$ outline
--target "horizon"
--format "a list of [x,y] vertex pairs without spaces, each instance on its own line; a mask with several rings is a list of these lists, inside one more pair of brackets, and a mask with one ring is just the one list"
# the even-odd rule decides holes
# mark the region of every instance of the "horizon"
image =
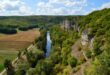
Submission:
[[35,16],[33,15],[38,16],[40,15],[41,16],[45,15],[43,16],[47,15],[45,16],[67,16],[71,15],[69,16],[74,15],[72,16],[77,15],[86,15],[96,10],[100,10],[106,8],[110,8],[110,0],[32,0],[34,1],[26,0],[0,0],[0,16]]

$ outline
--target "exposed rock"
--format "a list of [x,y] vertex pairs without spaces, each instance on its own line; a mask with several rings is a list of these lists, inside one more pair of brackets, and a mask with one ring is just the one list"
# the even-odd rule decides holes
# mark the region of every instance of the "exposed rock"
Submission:
[[74,30],[77,30],[75,31],[80,32],[80,27],[79,29],[78,25],[74,24],[73,26]]
[[72,26],[70,21],[69,20],[65,20],[61,23],[60,24],[62,29],[69,30],[71,27]]
[[82,39],[81,43],[83,46],[87,44],[89,40],[88,37],[88,30],[84,30],[82,33],[81,38]]
[[94,37],[90,40],[90,45],[89,47],[92,51],[93,49],[93,47]]

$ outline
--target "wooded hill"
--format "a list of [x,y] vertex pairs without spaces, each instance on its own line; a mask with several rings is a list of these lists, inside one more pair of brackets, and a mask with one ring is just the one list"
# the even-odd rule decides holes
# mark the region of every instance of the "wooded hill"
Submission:
[[49,26],[58,24],[64,20],[70,17],[73,18],[77,18],[77,16],[0,16],[0,32],[3,33],[10,34],[18,32],[15,30],[17,29],[22,30],[26,30],[38,27],[40,28],[45,27],[49,27]]
[[85,75],[110,75],[110,9],[108,9],[110,8],[106,9],[95,11],[91,13],[88,15],[87,15],[79,20],[78,25],[80,26],[80,30],[81,32],[85,30],[85,29],[89,29],[88,30],[87,34],[89,39],[94,38],[93,46],[92,53],[90,55],[92,54],[95,59],[92,61],[92,65],[88,66],[88,68],[86,68],[85,73]]

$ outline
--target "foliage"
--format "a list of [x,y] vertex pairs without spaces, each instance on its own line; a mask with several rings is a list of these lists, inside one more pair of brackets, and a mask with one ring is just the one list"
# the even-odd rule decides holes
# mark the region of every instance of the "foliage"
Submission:
[[27,59],[30,65],[30,66],[34,68],[36,65],[38,61],[39,60],[44,58],[44,52],[39,50],[33,50],[35,51],[31,51],[26,53]]
[[41,33],[40,37],[35,40],[35,43],[38,48],[39,49],[44,51],[45,53],[46,51],[46,31],[47,30],[44,29],[40,30],[40,35]]
[[77,59],[73,58],[75,57],[71,57],[68,59],[68,63],[69,63],[71,67],[76,67],[77,63]]
[[14,68],[11,61],[6,59],[4,63],[4,67],[6,68],[7,74],[8,75],[14,75],[15,73]]
[[87,51],[85,53],[88,58],[91,58],[92,54],[93,53],[89,50],[85,50]]
[[0,33],[9,34],[13,34],[17,33],[17,30],[13,28],[2,26],[0,28]]
[[[81,18],[80,17],[80,21],[78,23],[80,27],[80,28],[83,32],[84,29],[88,29],[89,31],[88,30],[89,34],[89,37],[95,37],[95,41],[93,43],[93,51],[92,49],[94,56],[95,60],[93,60],[93,64],[92,62],[91,66],[88,67],[85,72],[85,75],[109,75],[110,73],[110,64],[109,66],[110,62],[109,64],[110,60],[109,62],[110,58],[109,52],[110,50],[109,51],[110,47],[109,49],[110,41],[110,20],[109,22],[110,18],[110,10],[109,8],[105,8],[105,9],[97,11],[95,11],[91,13],[90,14],[85,16]],[[88,53],[87,54],[88,56]]]

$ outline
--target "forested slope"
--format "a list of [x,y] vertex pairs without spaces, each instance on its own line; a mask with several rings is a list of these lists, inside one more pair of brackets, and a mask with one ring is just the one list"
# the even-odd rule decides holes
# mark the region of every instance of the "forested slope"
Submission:
[[88,29],[88,33],[87,34],[90,39],[94,37],[93,48],[91,53],[93,60],[92,59],[92,64],[86,68],[85,73],[85,75],[110,75],[110,9],[104,9],[102,10],[93,12],[90,14],[84,17],[80,20],[79,24],[81,31],[86,30],[84,29]]

